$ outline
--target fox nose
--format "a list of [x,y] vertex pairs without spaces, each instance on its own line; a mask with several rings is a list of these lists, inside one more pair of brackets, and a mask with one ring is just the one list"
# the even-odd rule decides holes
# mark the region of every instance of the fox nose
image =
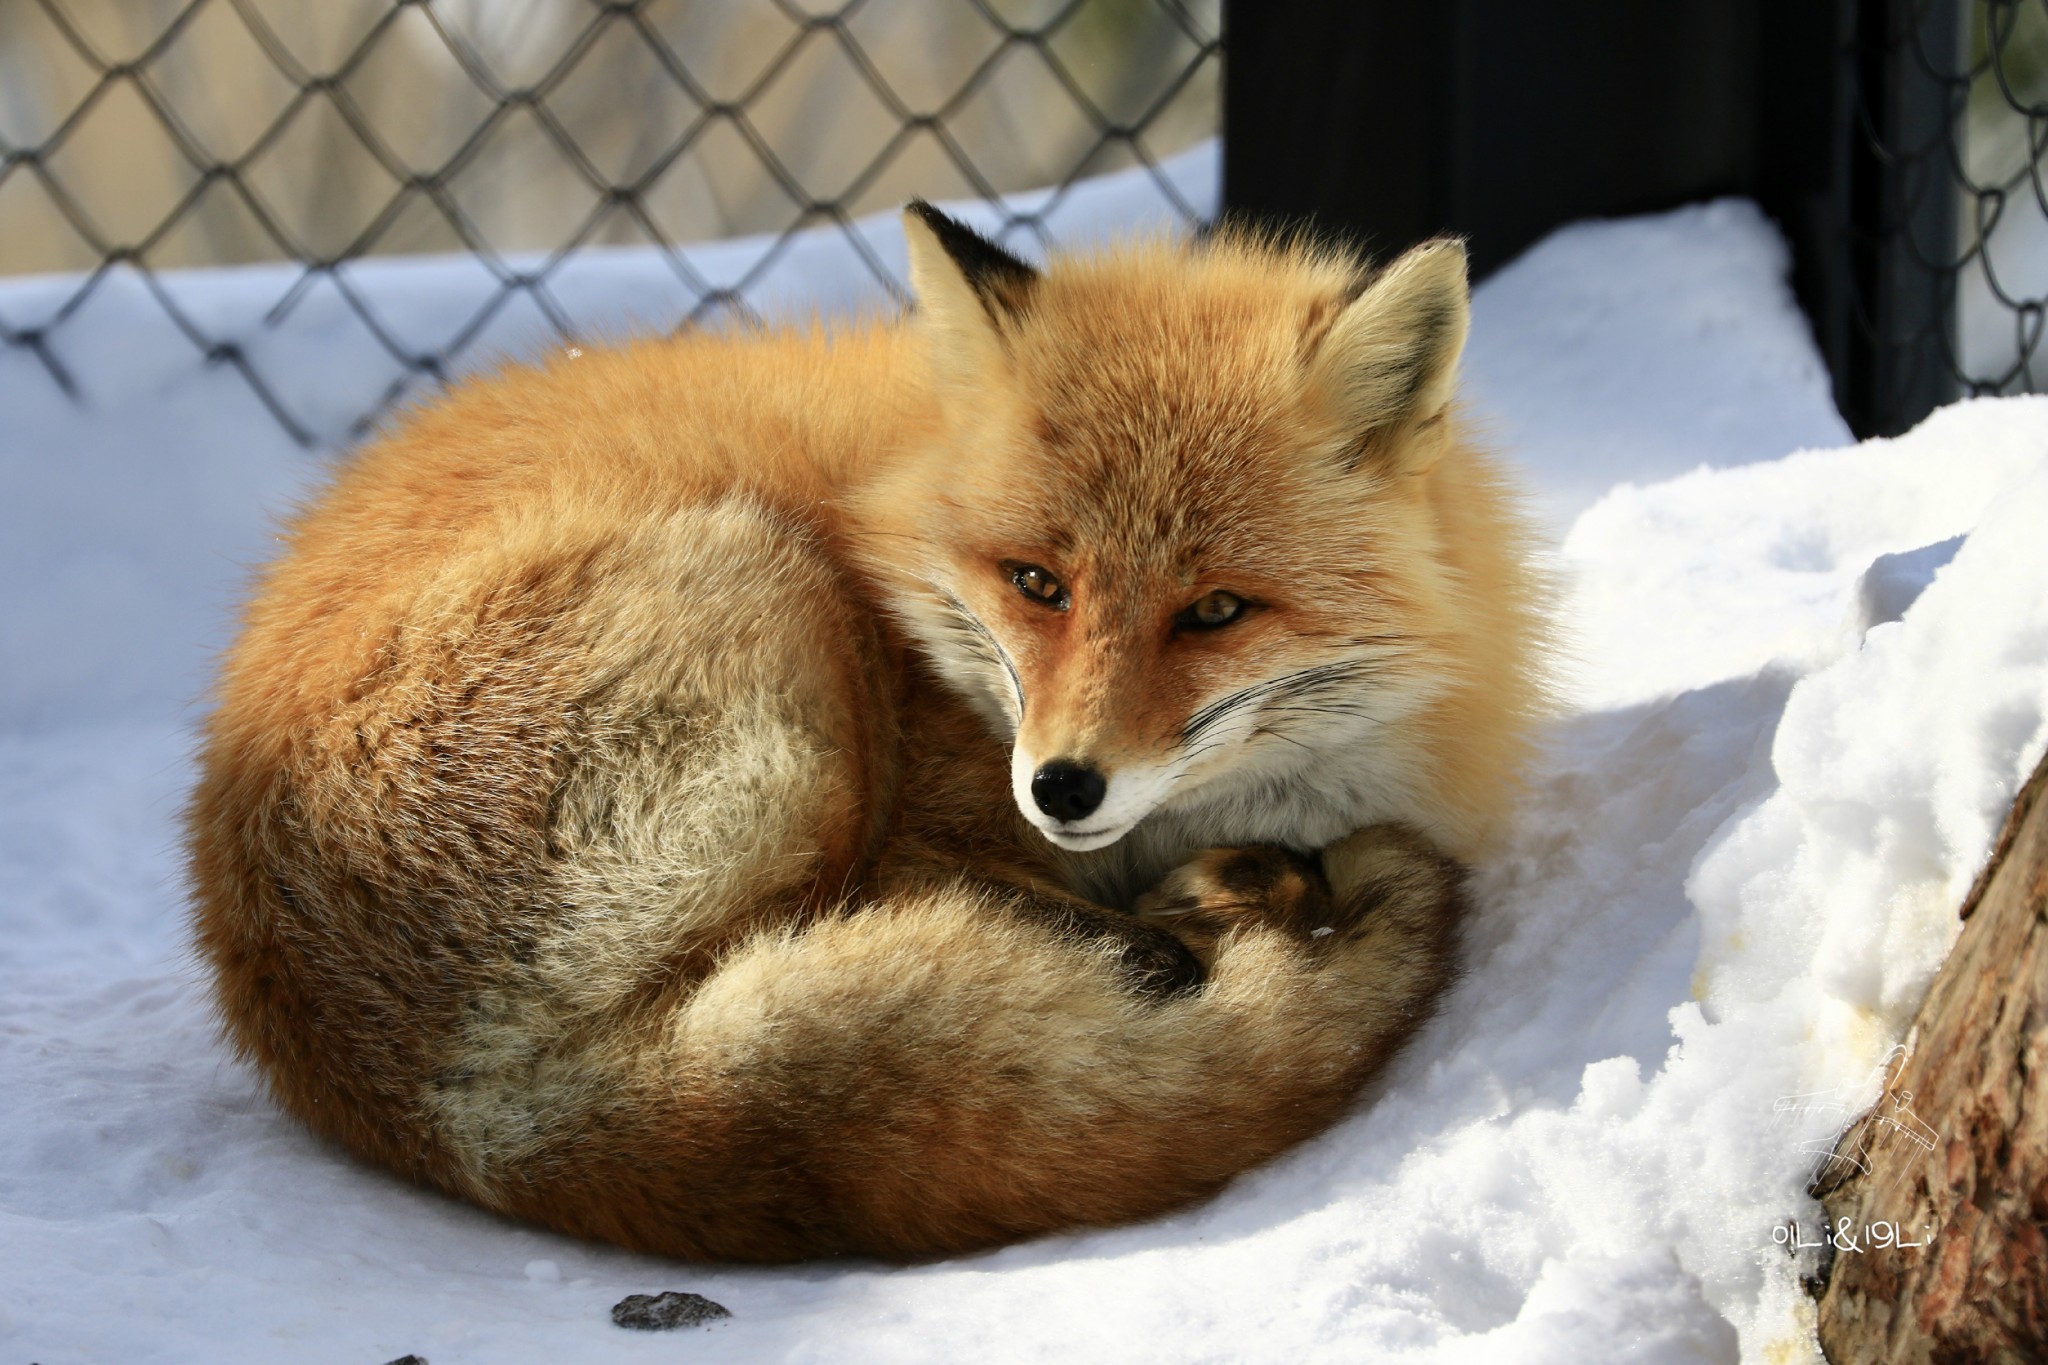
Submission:
[[1061,759],[1046,763],[1034,774],[1031,783],[1032,797],[1042,812],[1056,819],[1069,822],[1085,818],[1099,807],[1106,790],[1107,779],[1093,767]]

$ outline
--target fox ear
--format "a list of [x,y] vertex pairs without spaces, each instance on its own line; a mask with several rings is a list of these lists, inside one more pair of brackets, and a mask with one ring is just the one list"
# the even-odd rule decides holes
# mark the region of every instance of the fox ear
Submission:
[[1003,332],[1024,314],[1040,274],[1033,267],[921,200],[913,200],[903,213],[912,282],[924,324],[941,350],[934,359],[951,369],[972,373],[1002,359]]
[[1348,434],[1346,461],[1354,468],[1374,453],[1400,451],[1404,434],[1442,413],[1455,391],[1458,365],[1469,326],[1469,292],[1464,245],[1456,239],[1438,239],[1413,248],[1386,267],[1330,323],[1309,361],[1311,385],[1335,411]]

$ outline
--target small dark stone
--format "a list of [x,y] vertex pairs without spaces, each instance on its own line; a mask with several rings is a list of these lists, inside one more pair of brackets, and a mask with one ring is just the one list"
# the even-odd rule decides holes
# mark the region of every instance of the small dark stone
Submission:
[[657,1295],[637,1294],[627,1296],[613,1307],[611,1315],[614,1324],[622,1328],[653,1331],[695,1326],[733,1316],[725,1307],[700,1295],[688,1292],[668,1291]]
[[389,1365],[429,1365],[427,1359],[415,1353],[409,1353],[386,1363]]
[[1831,1239],[1823,1239],[1823,1244],[1817,1252],[1817,1264],[1813,1271],[1801,1276],[1800,1283],[1803,1290],[1812,1298],[1818,1301],[1825,1295],[1833,1275],[1836,1250]]

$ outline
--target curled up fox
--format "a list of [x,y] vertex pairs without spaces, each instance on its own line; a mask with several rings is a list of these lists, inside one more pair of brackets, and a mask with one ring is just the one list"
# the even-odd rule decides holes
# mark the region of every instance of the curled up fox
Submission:
[[896,324],[650,341],[472,381],[352,459],[291,526],[225,660],[188,822],[197,937],[229,1036],[292,1115],[354,1152],[500,1212],[684,1258],[928,1257],[1181,1207],[1336,1120],[1429,1013],[1454,973],[1462,871],[1511,795],[1537,703],[1540,589],[1503,475],[1461,432],[1453,397],[1469,302],[1461,246],[1429,243],[1376,270],[1338,250],[1223,231],[1195,244],[1144,243],[1033,268],[920,203],[905,214],[917,307]]

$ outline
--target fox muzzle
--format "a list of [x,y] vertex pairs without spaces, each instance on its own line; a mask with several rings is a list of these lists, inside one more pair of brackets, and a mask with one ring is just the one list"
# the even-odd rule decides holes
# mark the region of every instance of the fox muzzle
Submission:
[[1082,821],[1100,806],[1108,785],[1106,778],[1096,768],[1059,758],[1047,763],[1038,769],[1031,779],[1030,789],[1033,800],[1044,814],[1062,822]]

